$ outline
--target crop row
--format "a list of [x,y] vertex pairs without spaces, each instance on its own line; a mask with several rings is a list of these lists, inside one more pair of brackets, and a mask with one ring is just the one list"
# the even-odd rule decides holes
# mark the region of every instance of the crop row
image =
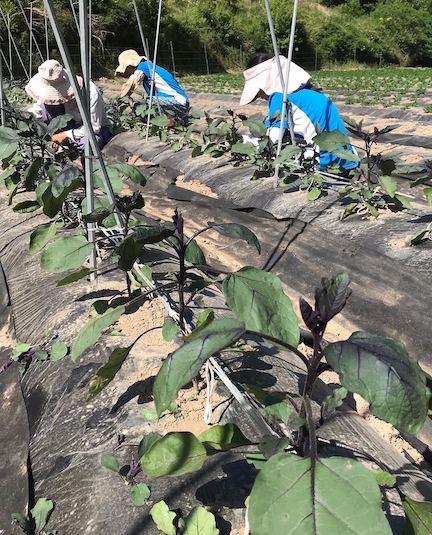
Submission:
[[[432,68],[426,68],[392,68],[351,70],[345,71],[317,71],[311,73],[314,85],[323,89],[333,100],[349,104],[393,106],[404,108],[419,106],[427,113],[432,112],[432,105],[418,100],[428,95],[428,90],[432,83]],[[242,90],[244,81],[242,74],[216,74],[205,76],[189,76],[181,80],[184,86],[197,92],[224,94],[240,94]]]

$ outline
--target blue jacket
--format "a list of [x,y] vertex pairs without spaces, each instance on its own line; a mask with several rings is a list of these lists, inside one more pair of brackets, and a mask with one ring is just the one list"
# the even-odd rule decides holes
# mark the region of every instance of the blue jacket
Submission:
[[172,74],[165,69],[146,60],[140,63],[137,67],[137,71],[141,71],[144,75],[142,82],[147,93],[150,94],[151,80],[151,70],[154,70],[154,90],[159,99],[172,99],[183,106],[189,106],[189,101],[187,95],[173,76]]
[[[313,137],[318,133],[315,125],[319,124],[323,132],[329,132],[336,129],[347,135],[343,122],[336,107],[327,96],[320,92],[309,89],[301,89],[288,95],[288,100],[291,105],[294,131],[295,135],[304,139],[310,144]],[[276,92],[270,95],[269,100],[268,116],[265,123],[268,128],[280,126],[280,120],[276,119],[269,120],[275,112],[281,112],[283,103],[283,93]],[[357,167],[358,163],[341,159],[326,151],[320,151],[320,170],[325,170],[326,166],[332,164],[337,164],[346,169],[351,169]],[[355,152],[349,144],[345,149]],[[285,122],[285,128],[287,128],[287,122]]]

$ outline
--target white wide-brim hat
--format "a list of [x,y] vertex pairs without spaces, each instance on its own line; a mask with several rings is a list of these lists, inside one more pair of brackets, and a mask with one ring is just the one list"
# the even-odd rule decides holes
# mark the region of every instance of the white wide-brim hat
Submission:
[[[50,105],[57,105],[62,104],[76,98],[70,80],[69,75],[59,62],[55,60],[47,60],[39,66],[38,73],[33,76],[25,87],[25,91],[34,99],[39,102]],[[82,85],[82,80],[77,77],[79,83]]]
[[[276,58],[274,57],[245,70],[243,73],[245,80],[245,84],[240,101],[240,105],[245,105],[253,101],[261,90],[268,96],[275,92],[283,92],[284,87],[280,79]],[[287,93],[291,93],[307,85],[311,82],[311,76],[302,68],[293,62],[291,62],[288,84]],[[286,73],[286,66],[288,61],[286,57],[281,55],[279,56],[283,77]]]
[[114,72],[117,74],[123,74],[126,70],[128,66],[137,67],[141,62],[147,60],[146,56],[138,54],[139,53],[132,49],[121,52],[118,58],[119,65]]

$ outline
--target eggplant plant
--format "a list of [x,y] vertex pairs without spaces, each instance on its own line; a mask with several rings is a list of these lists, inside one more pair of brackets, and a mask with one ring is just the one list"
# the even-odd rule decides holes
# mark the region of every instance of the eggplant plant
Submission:
[[[381,508],[381,498],[376,476],[359,461],[343,456],[321,452],[323,444],[315,432],[341,404],[349,392],[358,393],[370,403],[370,410],[377,417],[392,424],[399,430],[414,434],[421,429],[427,416],[430,396],[425,374],[400,341],[371,333],[355,332],[348,339],[324,345],[324,337],[327,325],[344,308],[351,293],[348,275],[343,272],[329,279],[323,278],[321,287],[316,289],[314,305],[300,298],[301,315],[312,337],[312,354],[303,353],[298,346],[300,336],[295,313],[276,276],[247,266],[227,276],[222,283],[222,292],[236,319],[215,319],[185,338],[185,342],[164,361],[154,383],[153,394],[157,414],[161,415],[176,398],[180,389],[190,381],[209,358],[219,354],[246,336],[254,336],[292,352],[306,366],[306,379],[300,397],[293,397],[293,393],[250,388],[269,424],[269,434],[251,442],[234,424],[214,425],[197,437],[189,432],[171,432],[153,441],[140,459],[142,471],[149,479],[179,475],[201,469],[208,458],[236,448],[250,448],[246,456],[258,471],[247,505],[251,535],[284,535],[288,533],[332,535],[339,533],[390,535],[392,531]],[[418,503],[402,494],[394,477],[387,473],[386,479],[399,491],[406,514],[406,533],[421,534],[425,524],[430,531],[430,503]],[[313,415],[311,397],[315,384],[321,373],[330,367],[339,374],[342,386],[324,400],[319,418]],[[380,462],[376,462],[384,475],[388,470]]]
[[[343,117],[347,129],[355,138],[363,141],[363,146],[357,147],[364,152],[364,156],[361,160],[359,167],[350,172],[350,183],[339,191],[339,197],[347,201],[340,218],[342,220],[353,214],[369,214],[374,217],[379,217],[379,210],[387,207],[394,211],[412,208],[409,200],[403,195],[397,192],[397,182],[392,174],[397,168],[392,154],[373,153],[373,148],[378,142],[382,136],[401,126],[399,125],[386,126],[382,129],[374,127],[373,131],[365,130],[363,126],[363,121],[357,122],[347,117]],[[333,150],[336,144],[323,133],[314,139],[321,147],[329,151]]]

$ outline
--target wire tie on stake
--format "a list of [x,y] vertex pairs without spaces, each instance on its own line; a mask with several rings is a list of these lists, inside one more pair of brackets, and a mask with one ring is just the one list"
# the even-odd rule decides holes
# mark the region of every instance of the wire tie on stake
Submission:
[[206,397],[206,401],[204,413],[204,422],[209,425],[211,423],[212,413],[211,398],[214,388],[215,379],[214,374],[214,368],[208,359],[205,366],[205,377],[207,385]]

